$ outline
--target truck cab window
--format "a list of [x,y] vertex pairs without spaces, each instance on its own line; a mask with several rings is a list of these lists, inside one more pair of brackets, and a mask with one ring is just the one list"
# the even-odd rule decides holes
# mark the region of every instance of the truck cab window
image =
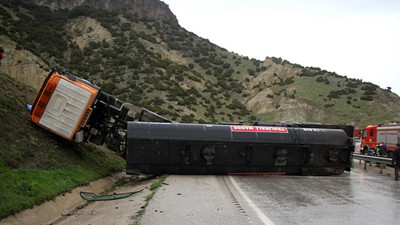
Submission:
[[364,128],[362,137],[365,138],[367,137],[368,132],[369,131],[365,129]]

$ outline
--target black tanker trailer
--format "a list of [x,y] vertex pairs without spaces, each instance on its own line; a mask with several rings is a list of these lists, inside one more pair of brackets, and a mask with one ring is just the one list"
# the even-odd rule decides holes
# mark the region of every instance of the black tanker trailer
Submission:
[[282,123],[257,123],[250,126],[221,124],[196,124],[149,122],[128,122],[127,131],[127,149],[126,158],[128,174],[142,173],[155,175],[164,174],[270,174],[303,175],[336,175],[350,170],[352,155],[354,148],[352,140],[353,127],[349,126],[310,124]]

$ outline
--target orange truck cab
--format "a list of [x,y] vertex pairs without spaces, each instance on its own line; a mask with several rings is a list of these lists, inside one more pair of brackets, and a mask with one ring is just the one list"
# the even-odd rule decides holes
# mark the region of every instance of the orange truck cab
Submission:
[[78,142],[89,141],[95,144],[101,145],[105,142],[109,148],[115,151],[120,151],[124,145],[127,122],[127,120],[133,120],[133,117],[127,116],[128,108],[123,106],[123,102],[111,95],[104,92],[98,87],[85,80],[68,73],[53,70],[45,80],[30,109],[30,116],[33,122],[39,126],[69,140],[73,139]]
[[52,132],[69,140],[71,140],[79,130],[85,126],[91,112],[94,101],[99,92],[99,88],[81,79],[74,77],[64,75],[58,72],[54,72],[48,76],[36,97],[32,107],[30,115],[33,122],[42,127]]

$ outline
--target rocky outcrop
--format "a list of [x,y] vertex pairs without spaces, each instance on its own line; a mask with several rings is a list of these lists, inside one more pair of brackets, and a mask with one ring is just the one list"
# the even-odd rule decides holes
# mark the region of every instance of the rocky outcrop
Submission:
[[16,43],[10,39],[6,36],[0,34],[0,42],[3,48],[5,48],[4,59],[2,60],[2,64],[0,68],[0,71],[5,73],[9,75],[20,82],[28,85],[33,87],[38,90],[41,86],[44,80],[49,72],[48,66],[39,58],[33,54],[29,51],[22,49],[16,49]]
[[111,10],[119,12],[125,12],[137,15],[140,19],[145,17],[163,21],[170,21],[171,23],[178,24],[178,21],[176,17],[169,8],[167,4],[159,0],[26,0],[42,6],[46,6],[53,10],[60,9],[68,9],[70,10],[76,7],[83,5],[88,5],[97,8]]
[[82,49],[87,46],[88,46],[91,41],[96,42],[102,42],[103,40],[111,44],[113,41],[111,33],[106,29],[97,21],[91,18],[85,17],[78,17],[71,20],[66,24],[65,28],[68,33],[73,39],[74,42],[78,45],[80,49]]

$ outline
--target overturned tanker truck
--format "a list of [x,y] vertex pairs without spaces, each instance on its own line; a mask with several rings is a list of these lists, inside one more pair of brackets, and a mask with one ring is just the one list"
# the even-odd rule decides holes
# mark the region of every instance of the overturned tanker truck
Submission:
[[312,124],[278,123],[256,123],[252,126],[217,124],[158,123],[151,122],[128,122],[127,139],[127,169],[129,173],[141,172],[149,174],[160,174],[164,173],[175,174],[258,174],[323,175],[335,175],[343,173],[345,170],[350,171],[352,155],[354,148],[351,139],[352,126],[343,126]]
[[53,70],[45,80],[30,109],[30,117],[35,124],[69,140],[80,142],[90,142],[100,145],[105,144],[111,149],[117,152],[126,159],[126,170],[128,174],[135,174],[140,173],[157,175],[162,174],[271,174],[304,175],[335,175],[340,174],[351,169],[354,147],[352,139],[353,127],[342,125],[327,125],[311,123],[297,123],[285,122],[275,123],[255,122],[250,125],[234,124],[200,124],[176,123],[145,109],[141,110],[137,120],[128,115],[128,109],[123,102],[108,94],[103,92],[101,88],[71,74]]

